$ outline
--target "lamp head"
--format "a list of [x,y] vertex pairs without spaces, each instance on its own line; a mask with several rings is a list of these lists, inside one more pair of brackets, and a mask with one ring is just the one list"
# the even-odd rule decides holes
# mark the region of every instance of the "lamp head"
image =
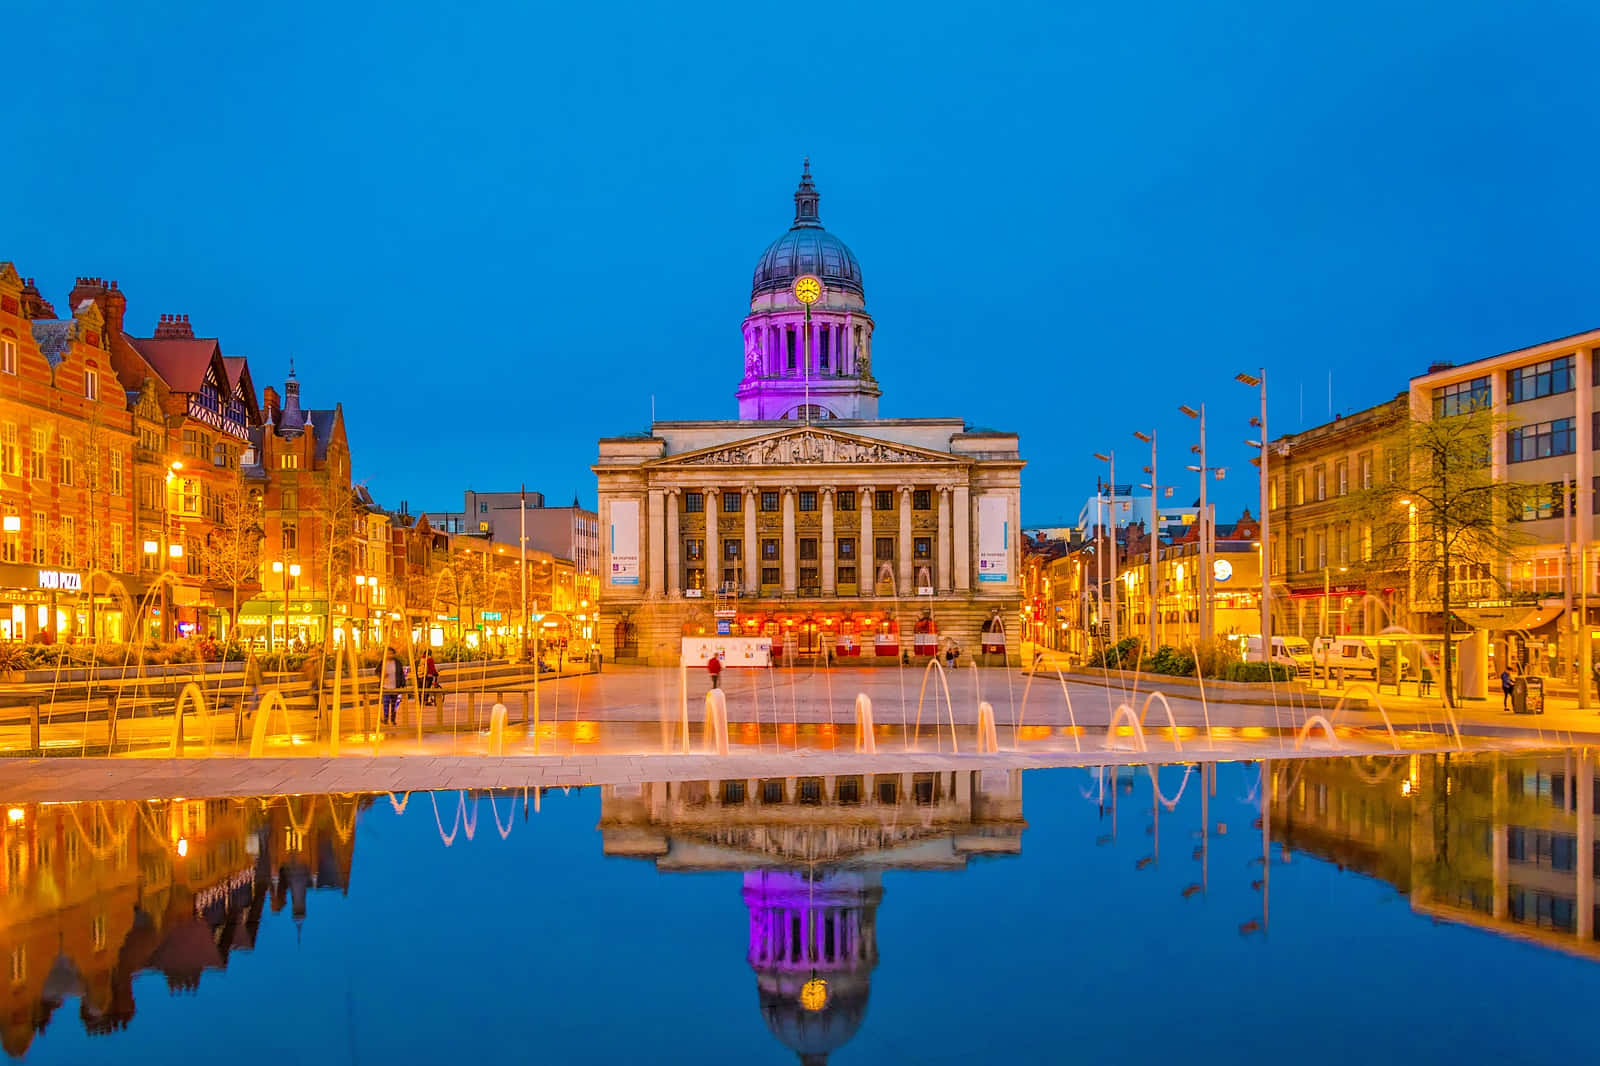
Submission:
[[1135,438],[1145,443],[1153,443],[1153,436],[1140,431],[1134,431]]
[[1179,408],[1180,412],[1191,418],[1199,418],[1199,412],[1187,405],[1180,405]]
[[1111,462],[1110,457],[1104,454],[1096,452],[1098,453],[1093,453],[1093,458],[1103,462]]
[[1260,385],[1262,379],[1257,376],[1242,372],[1236,375],[1236,380],[1245,385],[1251,387],[1256,387]]

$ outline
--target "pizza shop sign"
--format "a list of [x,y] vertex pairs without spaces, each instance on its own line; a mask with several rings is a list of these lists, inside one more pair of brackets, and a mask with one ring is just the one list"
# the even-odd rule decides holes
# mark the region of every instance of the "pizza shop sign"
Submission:
[[82,575],[78,573],[52,570],[38,570],[37,587],[41,589],[68,591],[81,591],[82,583]]

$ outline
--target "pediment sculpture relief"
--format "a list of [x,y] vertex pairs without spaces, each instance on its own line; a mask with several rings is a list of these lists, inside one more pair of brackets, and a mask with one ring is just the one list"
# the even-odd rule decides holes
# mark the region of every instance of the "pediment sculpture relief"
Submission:
[[684,465],[777,465],[811,463],[920,463],[929,461],[929,456],[883,443],[855,441],[817,433],[802,433],[734,445],[682,460]]

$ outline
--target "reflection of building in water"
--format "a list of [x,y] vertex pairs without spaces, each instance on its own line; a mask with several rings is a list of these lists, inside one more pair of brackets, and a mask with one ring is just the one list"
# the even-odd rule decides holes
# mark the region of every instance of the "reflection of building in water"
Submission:
[[143,971],[162,972],[172,992],[197,990],[204,970],[225,968],[232,949],[252,949],[262,912],[269,903],[276,912],[292,897],[295,918],[304,916],[306,888],[347,886],[352,860],[356,798],[292,798],[60,804],[10,808],[0,829],[0,952],[6,980],[0,988],[0,1044],[12,1057],[21,1057],[67,999],[80,999],[80,1017],[88,1033],[103,1034],[127,1027],[134,1014],[133,978]]
[[1425,755],[1379,760],[1331,759],[1275,766],[1272,805],[1275,837],[1290,846],[1339,862],[1341,866],[1384,879],[1408,895],[1416,911],[1600,960],[1596,938],[1596,770],[1592,756],[1574,751],[1563,756]]
[[1021,771],[965,771],[696,781],[604,788],[600,826],[605,854],[650,858],[660,871],[741,871],[749,922],[748,962],[755,972],[761,1012],[771,1032],[808,1066],[822,1063],[855,1034],[864,1017],[871,973],[877,964],[876,913],[883,894],[882,875],[885,870],[961,870],[975,857],[1019,854],[1022,828]]

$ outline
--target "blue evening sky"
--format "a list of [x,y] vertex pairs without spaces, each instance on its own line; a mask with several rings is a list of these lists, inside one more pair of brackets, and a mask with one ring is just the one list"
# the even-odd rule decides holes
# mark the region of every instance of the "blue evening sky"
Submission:
[[25,0],[6,9],[10,155],[0,177],[7,213],[0,249],[62,309],[75,274],[115,276],[129,295],[130,326],[147,334],[161,312],[180,312],[251,364],[258,385],[280,382],[294,355],[309,405],[345,403],[358,475],[388,504],[459,508],[461,489],[532,488],[593,503],[595,439],[666,418],[732,417],[742,360],[739,330],[756,255],[788,225],[802,155],[811,154],[825,222],[862,260],[886,416],[955,415],[1022,434],[1025,523],[1074,518],[1098,471],[1089,453],[1113,446],[1129,467],[1148,458],[1130,431],[1158,427],[1165,473],[1180,473],[1194,431],[1176,404],[1209,402],[1214,461],[1229,466],[1221,518],[1256,496],[1244,440],[1254,396],[1231,379],[1238,368],[1268,367],[1275,432],[1316,424],[1335,412],[1383,401],[1434,359],[1466,360],[1596,326],[1599,135],[1592,50],[1600,13],[1593,3],[1096,3],[774,5],[730,4],[120,4]]

